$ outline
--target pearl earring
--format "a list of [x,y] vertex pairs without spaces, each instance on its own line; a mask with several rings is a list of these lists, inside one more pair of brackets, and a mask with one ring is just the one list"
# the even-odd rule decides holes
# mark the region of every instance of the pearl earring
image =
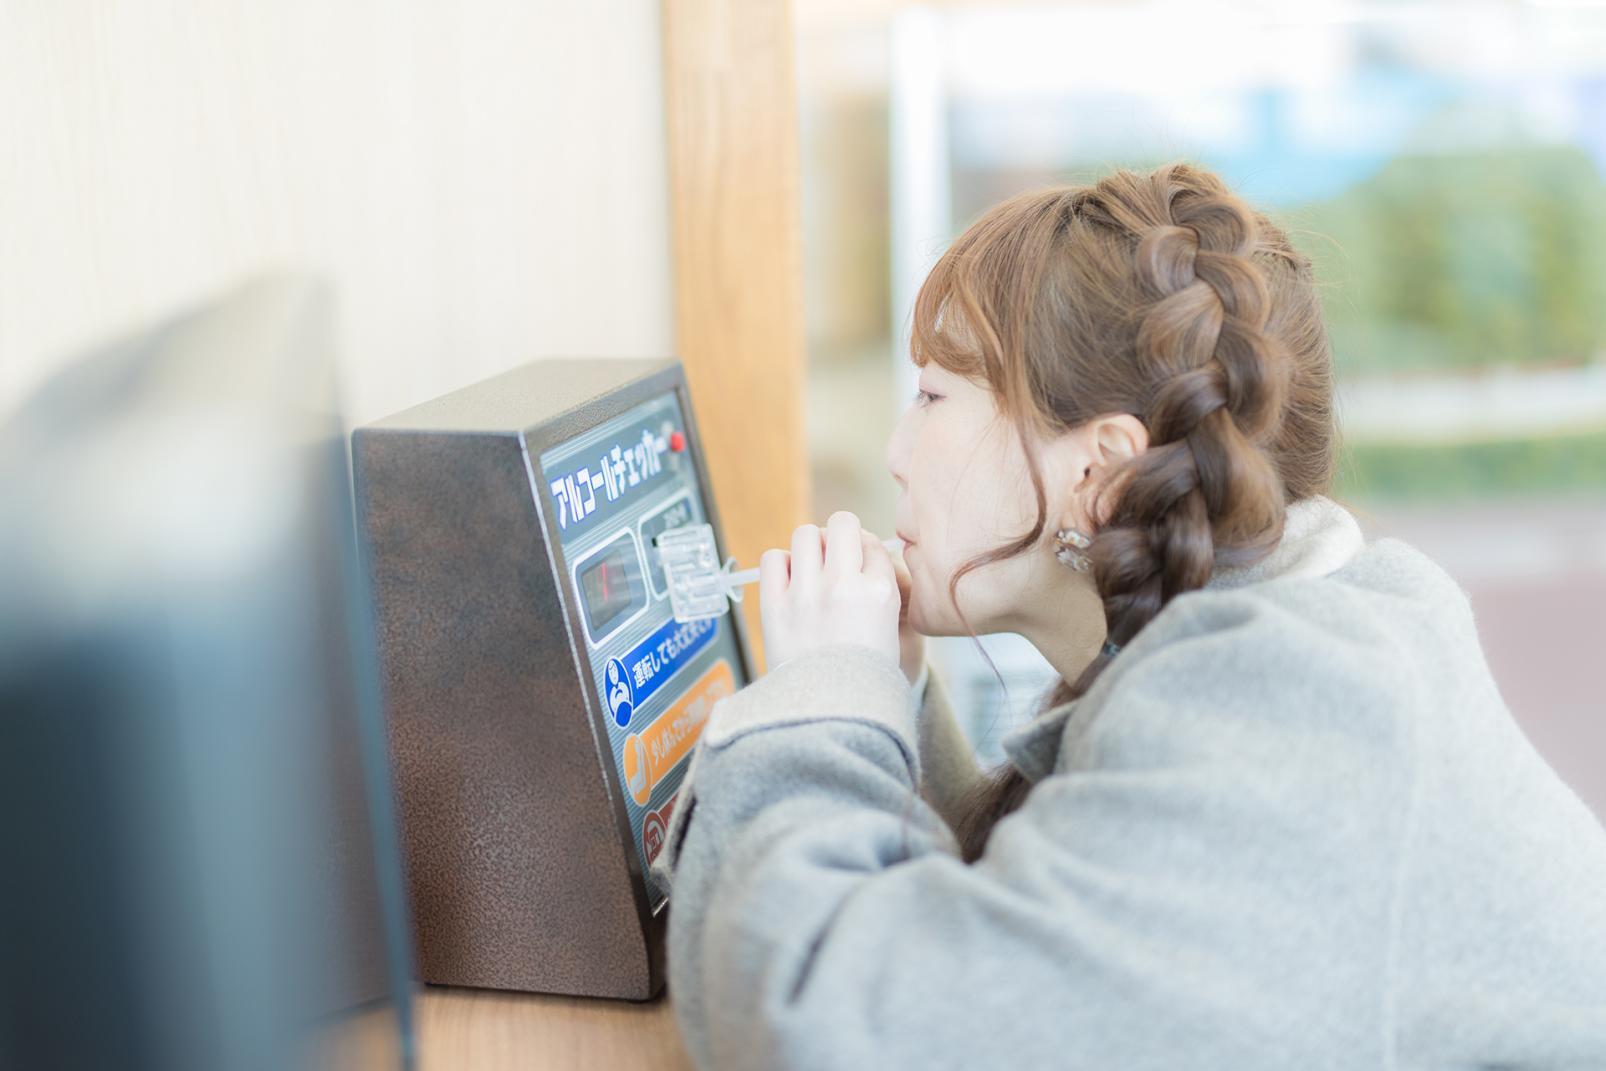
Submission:
[[1088,572],[1092,567],[1092,560],[1088,555],[1076,553],[1076,550],[1084,550],[1091,545],[1091,537],[1077,529],[1059,529],[1056,535],[1056,557],[1058,561],[1078,572]]

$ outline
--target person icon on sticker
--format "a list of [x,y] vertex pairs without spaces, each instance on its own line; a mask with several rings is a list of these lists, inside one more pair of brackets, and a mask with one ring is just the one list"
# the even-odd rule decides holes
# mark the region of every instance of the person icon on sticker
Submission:
[[624,665],[619,658],[611,658],[606,665],[604,689],[609,709],[617,725],[621,727],[628,727],[633,715],[633,692]]

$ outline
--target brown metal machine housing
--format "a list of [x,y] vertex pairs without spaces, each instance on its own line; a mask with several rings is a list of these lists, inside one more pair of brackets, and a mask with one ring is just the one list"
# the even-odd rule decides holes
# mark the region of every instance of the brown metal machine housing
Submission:
[[[630,801],[612,702],[601,695],[597,650],[588,647],[586,609],[558,522],[581,526],[547,492],[540,459],[662,398],[667,430],[675,405],[684,418],[678,455],[663,454],[683,489],[677,508],[719,528],[682,367],[676,359],[578,359],[541,360],[355,430],[352,439],[358,531],[375,601],[384,703],[397,788],[420,975],[425,982],[643,1000],[661,990],[667,904],[644,870],[640,807]],[[737,688],[751,678],[751,657],[739,613],[718,618],[709,657],[728,663]],[[647,609],[634,611],[632,634],[664,621],[669,606],[649,583]],[[690,664],[642,708],[664,707],[692,672]],[[652,797],[676,790],[687,761],[683,755]],[[648,561],[644,522],[638,518],[636,544]],[[629,526],[610,537],[625,547]]]

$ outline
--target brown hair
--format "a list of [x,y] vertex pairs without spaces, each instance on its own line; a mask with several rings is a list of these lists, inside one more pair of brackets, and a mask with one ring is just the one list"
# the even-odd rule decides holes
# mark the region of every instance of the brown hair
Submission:
[[[1020,195],[991,208],[958,238],[928,274],[915,303],[911,344],[912,358],[988,384],[1023,445],[1038,505],[1038,521],[1019,539],[963,563],[948,585],[957,612],[957,582],[971,570],[1035,547],[1046,523],[1046,495],[1030,432],[1064,431],[1104,413],[1123,412],[1139,416],[1149,433],[1149,449],[1108,473],[1095,490],[1094,516],[1104,518],[1088,550],[1110,642],[1124,647],[1176,595],[1205,586],[1215,567],[1245,565],[1264,557],[1281,538],[1286,503],[1328,491],[1336,460],[1330,351],[1309,261],[1272,222],[1243,203],[1212,173],[1184,163],[1142,173],[1120,170],[1090,186],[1049,188]],[[967,862],[980,856],[994,823],[1020,805],[1032,785],[1008,765],[980,785],[956,831]],[[1072,683],[1062,679],[1044,701],[1047,708],[1084,695],[1113,657],[1100,653]]]

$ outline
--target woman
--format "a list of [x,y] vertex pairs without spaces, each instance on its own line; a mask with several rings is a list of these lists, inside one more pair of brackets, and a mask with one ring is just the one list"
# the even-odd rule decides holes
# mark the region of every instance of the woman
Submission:
[[[940,259],[917,298],[912,347],[921,391],[888,445],[906,569],[848,512],[796,530],[789,550],[763,554],[759,593],[770,672],[711,711],[654,873],[672,892],[668,982],[690,1055],[704,1067],[1460,1068],[1474,1066],[1606,1067],[1606,834],[1518,731],[1491,680],[1463,591],[1430,560],[1397,539],[1364,544],[1354,519],[1327,496],[1335,459],[1331,359],[1308,261],[1207,171],[1180,165],[1016,197],[987,213]],[[1022,633],[1063,676],[1044,713],[1006,736],[1004,770],[981,774],[923,657],[921,635]]]

